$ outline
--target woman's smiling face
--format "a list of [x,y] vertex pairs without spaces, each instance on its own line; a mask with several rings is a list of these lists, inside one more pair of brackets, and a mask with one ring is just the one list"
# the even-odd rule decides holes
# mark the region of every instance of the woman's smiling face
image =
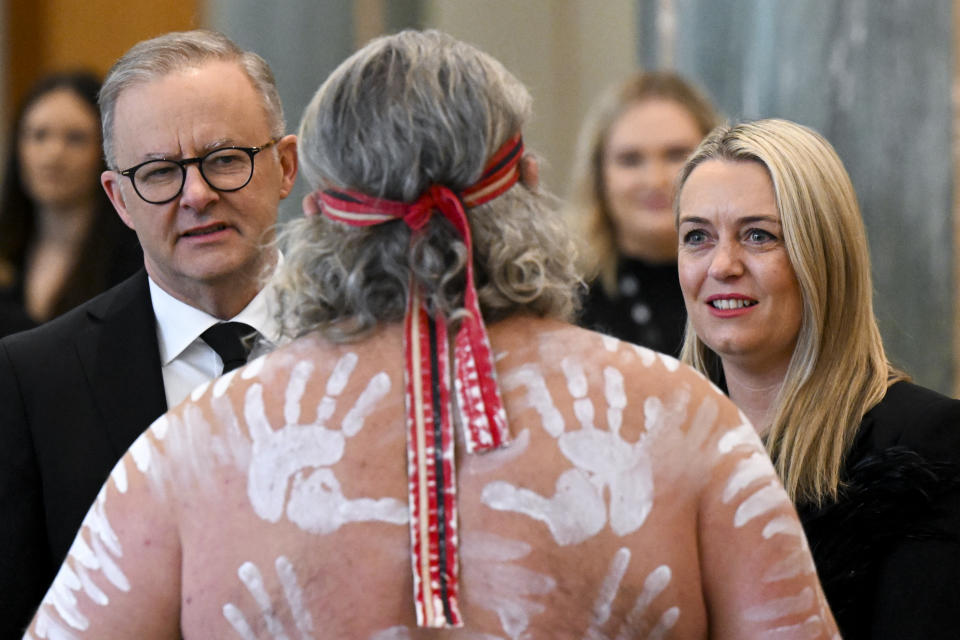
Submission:
[[723,360],[725,368],[729,363],[758,372],[786,368],[796,345],[802,318],[802,298],[798,282],[787,252],[773,185],[766,168],[760,162],[708,160],[696,167],[688,177],[679,195],[679,278],[690,320],[699,338]]

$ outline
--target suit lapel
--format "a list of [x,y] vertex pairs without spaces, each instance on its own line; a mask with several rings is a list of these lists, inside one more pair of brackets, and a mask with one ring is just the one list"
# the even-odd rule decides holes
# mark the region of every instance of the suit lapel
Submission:
[[87,309],[89,325],[76,342],[79,357],[93,394],[105,420],[105,428],[118,457],[122,456],[132,442],[158,417],[167,410],[156,332],[156,322],[151,303],[146,272],[142,270],[116,287],[111,296],[104,296]]

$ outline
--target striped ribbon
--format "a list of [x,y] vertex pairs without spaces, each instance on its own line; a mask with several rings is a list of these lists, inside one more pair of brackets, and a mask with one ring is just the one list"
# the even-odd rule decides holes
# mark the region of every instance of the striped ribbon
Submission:
[[[459,608],[457,511],[447,321],[440,313],[431,317],[424,300],[424,294],[412,279],[405,320],[405,369],[410,527],[417,624],[422,627],[442,628],[463,626]],[[429,187],[416,202],[406,203],[371,197],[355,191],[327,189],[314,194],[325,216],[353,226],[368,226],[401,219],[414,231],[422,229],[435,211],[441,213],[463,237],[467,253],[464,307],[467,312],[453,340],[454,384],[460,420],[468,453],[497,449],[511,440],[496,379],[492,352],[480,310],[474,279],[472,238],[465,210],[497,198],[517,182],[523,145],[519,134],[506,142],[492,157],[478,182],[458,194],[440,184]]]

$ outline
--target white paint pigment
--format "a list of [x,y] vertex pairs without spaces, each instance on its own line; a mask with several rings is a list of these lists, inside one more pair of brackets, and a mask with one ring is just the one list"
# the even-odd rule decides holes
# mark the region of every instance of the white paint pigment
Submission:
[[531,570],[514,563],[528,555],[532,548],[528,543],[485,532],[471,532],[464,535],[461,553],[470,570],[464,573],[464,594],[473,605],[492,611],[497,615],[504,633],[511,639],[525,638],[532,618],[547,611],[538,599],[556,589],[556,580],[548,575]]
[[734,526],[739,528],[756,518],[790,503],[778,482],[774,481],[758,490],[744,500],[736,510],[734,518]]
[[805,587],[799,594],[770,600],[765,603],[746,609],[743,614],[745,620],[755,622],[761,622],[772,621],[805,612],[814,608],[816,603],[813,588]]
[[593,616],[592,625],[598,627],[606,623],[610,616],[613,602],[619,590],[623,578],[629,565],[631,553],[628,548],[622,546],[614,555],[607,573],[602,583],[593,607]]
[[757,481],[763,479],[769,479],[773,473],[773,469],[768,457],[764,452],[756,452],[748,458],[740,460],[736,465],[723,491],[721,500],[724,504],[728,503],[741,491]]
[[607,415],[607,422],[609,430],[618,435],[621,427],[623,410],[627,407],[627,400],[624,385],[624,378],[622,372],[616,368],[609,366],[604,368],[604,384],[605,396],[608,404]]
[[523,386],[527,388],[526,403],[540,415],[544,430],[553,437],[557,437],[564,432],[565,422],[563,416],[556,407],[542,374],[533,365],[527,365],[512,371],[503,377],[502,389],[506,391]]
[[601,530],[606,522],[606,511],[602,495],[591,481],[589,475],[579,469],[572,469],[563,473],[556,482],[556,493],[549,499],[529,490],[518,488],[509,483],[501,481],[490,482],[483,490],[481,496],[483,503],[494,509],[520,513],[546,524],[556,542],[563,546],[584,541]]

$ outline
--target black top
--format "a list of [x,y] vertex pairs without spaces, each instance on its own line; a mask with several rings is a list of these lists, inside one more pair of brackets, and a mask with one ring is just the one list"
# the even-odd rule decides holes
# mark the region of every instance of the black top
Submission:
[[[111,206],[98,211],[79,249],[76,261],[68,273],[53,301],[52,316],[56,317],[123,281],[143,268],[143,254],[135,233],[124,225]],[[20,251],[19,261],[11,265],[16,271],[15,279],[8,287],[0,288],[0,297],[7,305],[20,307],[20,314],[25,314],[24,272],[26,265],[26,247]],[[30,327],[17,325],[9,328],[0,326],[0,337]]]
[[677,356],[681,348],[686,316],[682,294],[679,284],[676,263],[652,264],[637,259],[621,258],[618,264],[617,278],[618,296],[609,299],[599,281],[592,283],[584,300],[579,322],[581,326],[665,353]]
[[960,610],[960,419],[960,402],[905,381],[891,386],[883,400],[864,416],[853,446],[844,463],[844,481],[838,501],[819,506],[804,504],[797,505],[825,592],[844,638],[898,639],[909,638],[941,639],[958,638],[957,615]]

